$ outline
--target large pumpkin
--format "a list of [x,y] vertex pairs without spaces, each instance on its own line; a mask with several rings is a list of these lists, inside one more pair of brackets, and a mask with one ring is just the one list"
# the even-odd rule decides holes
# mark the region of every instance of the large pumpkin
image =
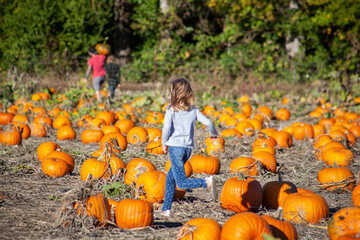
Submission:
[[161,139],[156,139],[148,143],[147,147],[146,145],[146,150],[148,153],[159,154],[163,154],[165,153],[162,148],[162,146]]
[[150,226],[154,224],[153,208],[151,203],[145,200],[136,200],[127,198],[129,199],[124,199],[119,202],[116,206],[115,213],[115,221],[117,225],[121,228],[126,229],[138,228]]
[[148,171],[152,171],[156,170],[156,168],[154,164],[147,160],[142,158],[135,158],[131,160],[127,163],[126,170],[124,182],[129,185],[133,183],[141,173]]
[[28,124],[20,122],[12,122],[12,124],[21,134],[22,139],[26,139],[30,137],[31,131],[30,133],[30,128]]
[[299,223],[316,223],[322,219],[329,217],[329,208],[327,203],[325,199],[321,196],[317,194],[311,193],[294,193],[289,195],[283,204],[283,212],[282,217],[292,222]]
[[208,218],[194,218],[189,221],[182,226],[178,231],[176,239],[179,240],[190,240],[195,239],[212,240],[216,240],[220,239],[221,231],[221,226],[215,220]]
[[104,154],[104,149],[99,149],[91,154],[92,157],[99,158],[102,154],[102,159],[98,159],[110,164],[111,172],[112,176],[120,170],[125,168],[125,164],[122,159],[121,159],[118,157],[113,153],[105,152]]
[[317,177],[317,179],[320,183],[320,188],[331,191],[329,190],[352,190],[355,186],[356,182],[355,177],[351,170],[345,167],[334,167],[332,168],[325,168],[319,171]]
[[41,169],[43,170],[44,174],[49,176],[53,178],[60,177],[61,177],[69,173],[71,168],[70,166],[65,160],[56,158],[45,158],[41,163]]
[[255,240],[253,239],[259,240],[264,239],[262,234],[272,235],[270,227],[263,218],[256,214],[251,212],[244,212],[233,215],[229,218],[224,224],[222,228],[220,240],[232,240],[236,239],[247,240]]
[[113,149],[113,151],[118,152],[125,151],[127,147],[127,143],[126,138],[122,133],[118,132],[111,132],[113,133],[108,133],[103,136],[100,141],[99,144],[100,149],[104,149],[107,142]]
[[61,159],[65,161],[69,164],[70,168],[70,174],[73,171],[75,163],[74,158],[68,153],[61,151],[53,151],[46,155],[46,158],[52,158]]
[[360,227],[360,207],[347,207],[339,210],[334,214],[328,224],[328,233],[330,240],[336,240],[340,237],[347,234],[353,237],[359,237]]
[[30,128],[31,136],[41,137],[45,137],[47,134],[47,128],[45,124],[38,123],[34,122],[33,121],[30,125]]
[[99,142],[104,135],[104,134],[101,130],[95,129],[86,129],[81,133],[81,137],[80,137],[82,142],[85,143],[94,143]]
[[134,127],[135,123],[130,119],[121,119],[119,120],[113,125],[119,128],[121,133],[123,134],[127,134],[127,133],[130,129]]
[[352,197],[353,205],[356,206],[360,207],[360,184],[359,184],[353,189],[352,193]]
[[1,131],[0,134],[0,143],[3,145],[20,145],[22,142],[22,138],[21,134],[18,129],[14,128],[13,128],[10,130]]
[[53,142],[44,142],[40,144],[37,149],[37,154],[39,161],[41,161],[46,158],[47,155],[52,152],[56,150],[61,150],[61,148],[57,143]]
[[146,143],[148,140],[148,134],[145,128],[140,126],[136,126],[132,128],[127,132],[126,138],[128,143],[133,144]]
[[98,194],[88,197],[85,204],[86,210],[86,212],[88,216],[96,218],[99,221],[95,224],[99,226],[104,226],[108,224],[108,223],[111,219],[111,210],[110,205],[107,198],[103,195],[103,194],[99,193]]
[[253,158],[261,163],[261,166],[266,170],[275,173],[276,171],[276,158],[274,155],[267,151],[258,151],[253,153]]
[[270,227],[273,235],[275,238],[279,238],[282,240],[297,240],[298,238],[298,234],[296,229],[292,223],[288,221],[281,219],[280,219],[266,215],[263,215],[260,217],[264,218]]
[[220,205],[224,208],[228,210],[236,212],[251,211],[257,211],[261,204],[262,200],[262,188],[259,182],[254,179],[250,178],[245,179],[245,178],[241,172],[238,177],[233,177],[227,180],[224,185],[221,192],[220,199]]
[[99,178],[106,178],[110,177],[110,172],[108,168],[108,164],[105,162],[101,160],[98,160],[94,158],[87,158],[83,163],[80,170],[80,177],[82,181],[86,181],[90,174],[96,179]]
[[221,166],[220,159],[214,156],[206,156],[201,154],[197,154],[197,155],[192,156],[189,161],[192,167],[194,173],[204,173],[212,175],[217,174],[219,173]]
[[278,207],[282,207],[283,203],[288,196],[293,193],[297,192],[297,190],[296,186],[292,183],[287,181],[283,181],[279,180],[280,181],[273,181],[265,183],[263,187],[263,199],[262,203],[263,207],[265,207],[269,209],[277,209]]
[[229,167],[229,172],[232,173],[241,172],[245,175],[251,176],[255,176],[258,175],[257,165],[255,161],[252,157],[241,156],[232,160]]
[[76,133],[74,129],[70,126],[67,125],[60,127],[57,132],[57,139],[62,140],[72,140],[76,138]]
[[152,203],[159,203],[163,202],[165,194],[165,184],[166,174],[160,171],[148,171],[143,173],[138,177],[136,181],[137,197],[138,197],[142,200],[147,200]]

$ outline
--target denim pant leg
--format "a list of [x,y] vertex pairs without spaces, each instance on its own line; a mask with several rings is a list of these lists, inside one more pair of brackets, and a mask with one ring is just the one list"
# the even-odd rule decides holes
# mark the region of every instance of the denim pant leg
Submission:
[[116,86],[109,85],[110,95],[111,98],[114,98],[115,96],[115,90]]
[[206,181],[203,179],[187,179],[185,172],[184,165],[190,156],[191,152],[191,148],[177,147],[169,147],[169,152],[171,164],[171,167],[167,175],[166,180],[166,189],[163,208],[162,209],[163,211],[170,210],[174,195],[175,191],[175,182],[179,189],[189,189],[193,188],[206,187]]

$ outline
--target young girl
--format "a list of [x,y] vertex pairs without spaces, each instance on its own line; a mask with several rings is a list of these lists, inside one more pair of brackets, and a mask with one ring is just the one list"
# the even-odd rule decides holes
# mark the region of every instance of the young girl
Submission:
[[210,133],[210,137],[216,138],[218,134],[212,122],[201,113],[194,105],[195,101],[193,92],[190,84],[185,78],[181,78],[171,81],[170,92],[170,105],[167,107],[162,132],[162,145],[165,153],[169,152],[171,167],[166,176],[166,189],[162,213],[165,216],[170,216],[170,211],[175,191],[175,186],[181,189],[187,189],[203,187],[209,189],[212,193],[215,200],[217,199],[218,191],[217,193],[215,178],[211,176],[204,179],[187,179],[185,172],[184,165],[190,156],[194,143],[193,139],[196,119],[206,126]]
[[93,87],[96,93],[97,100],[101,103],[101,99],[100,90],[101,86],[105,80],[105,71],[104,66],[106,58],[106,56],[97,53],[97,52],[94,47],[90,47],[88,51],[88,52],[91,57],[88,61],[88,67],[86,73],[85,80],[86,82],[92,69],[93,85]]

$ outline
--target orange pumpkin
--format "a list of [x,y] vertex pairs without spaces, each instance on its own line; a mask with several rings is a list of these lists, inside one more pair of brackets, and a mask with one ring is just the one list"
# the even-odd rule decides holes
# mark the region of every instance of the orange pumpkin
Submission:
[[329,190],[352,190],[355,186],[356,182],[355,177],[351,170],[345,167],[335,167],[331,168],[325,168],[319,171],[317,176],[317,180],[319,181],[321,186],[319,188],[331,191]]
[[324,151],[323,150],[322,159],[327,165],[332,166],[335,164],[338,166],[343,166],[345,167],[350,165],[354,160],[354,155],[351,151],[351,150],[343,148],[338,148],[334,147]]
[[104,135],[104,134],[101,130],[91,129],[85,129],[81,134],[80,138],[83,143],[95,143],[99,142]]
[[276,157],[272,154],[270,152],[264,151],[257,151],[252,154],[254,159],[257,161],[259,161],[264,168],[266,170],[275,173],[276,171]]
[[61,177],[69,173],[70,171],[70,166],[65,160],[56,158],[45,158],[41,163],[41,169],[43,170],[44,174],[49,176],[53,178],[60,177]]
[[128,229],[145,227],[153,225],[154,221],[153,211],[153,207],[151,203],[145,200],[136,200],[127,198],[120,201],[116,206],[114,217],[115,217],[115,221],[118,226],[123,229]]
[[38,115],[34,118],[33,122],[43,124],[47,126],[47,127],[51,127],[53,122],[52,118],[45,115]]
[[71,126],[72,124],[70,119],[66,117],[62,116],[60,116],[56,118],[53,122],[52,127],[55,129],[59,129],[63,126]]
[[353,205],[356,206],[360,207],[360,184],[359,184],[353,189],[352,193],[352,197]]
[[129,185],[133,183],[141,173],[148,171],[152,171],[156,170],[156,168],[154,164],[147,160],[142,158],[135,158],[131,160],[130,160],[127,165],[126,167],[126,171],[124,179],[125,184],[127,184]]
[[334,214],[328,224],[328,233],[330,240],[336,240],[340,238],[341,236],[346,235],[346,234],[351,236],[352,237],[357,237],[359,236],[360,228],[360,207],[347,207],[339,210]]
[[94,179],[102,178],[106,179],[106,178],[110,177],[110,172],[107,163],[101,160],[98,160],[94,158],[87,158],[83,163],[80,170],[80,177],[82,181],[86,181],[88,178],[90,174],[91,174]]
[[304,140],[305,138],[310,139],[314,138],[314,131],[312,125],[307,123],[299,123],[294,125],[293,126],[293,137],[298,140]]
[[147,146],[146,145],[146,150],[148,153],[159,154],[164,154],[164,152],[162,148],[162,144],[160,139],[158,140],[156,140],[149,142]]
[[148,134],[145,128],[140,126],[136,126],[132,128],[127,132],[126,138],[128,143],[133,144],[146,143],[148,140]]
[[287,240],[297,240],[298,238],[298,234],[296,229],[293,224],[288,221],[284,220],[280,217],[278,218],[265,215],[260,216],[265,219],[265,220],[268,224],[269,225],[273,235],[276,238]]
[[44,142],[40,144],[37,149],[37,156],[39,160],[40,161],[44,160],[48,154],[56,150],[61,150],[61,148],[57,143],[53,142]]
[[235,129],[239,131],[243,136],[253,136],[255,131],[254,127],[249,121],[245,120],[241,121],[238,121],[240,122],[236,124]]
[[111,132],[113,133],[108,133],[103,136],[100,140],[99,145],[100,149],[104,149],[106,145],[106,143],[112,147],[112,150],[119,153],[121,151],[125,151],[127,147],[127,143],[126,138],[124,135],[118,132]]
[[165,184],[166,174],[160,171],[148,171],[143,173],[137,178],[136,183],[136,187],[137,191],[136,195],[142,200],[146,200],[152,203],[159,203],[163,202],[165,194]]
[[0,125],[6,125],[11,123],[12,122],[15,115],[14,113],[4,112],[0,112]]
[[266,222],[265,219],[254,213],[250,212],[241,212],[230,217],[224,224],[222,228],[220,240],[230,240],[239,239],[246,240],[259,239],[264,239],[262,236],[267,235],[271,236],[272,234],[270,227]]
[[208,218],[194,218],[189,221],[182,226],[178,231],[176,239],[179,240],[202,239],[211,240],[216,240],[220,239],[221,231],[221,226],[215,220]]
[[227,128],[229,129],[225,129],[221,131],[220,136],[225,137],[237,138],[241,138],[242,136],[242,135],[239,131],[234,128]]
[[74,129],[70,126],[65,125],[65,126],[60,127],[57,132],[57,139],[62,140],[72,140],[76,138],[76,133]]
[[220,205],[224,208],[228,210],[236,212],[251,211],[257,211],[261,204],[262,198],[262,189],[260,183],[254,179],[250,178],[245,179],[244,175],[240,172],[239,177],[233,177],[227,180],[224,185],[221,192],[220,197]]
[[147,127],[145,128],[148,134],[148,141],[150,142],[155,140],[156,139],[160,139],[162,135],[162,130],[159,128],[151,127]]
[[70,167],[69,169],[69,173],[71,173],[73,171],[75,164],[74,158],[68,153],[61,151],[53,151],[46,155],[46,158],[50,158],[61,159],[67,162]]
[[127,133],[130,129],[134,127],[135,124],[133,123],[135,122],[130,119],[120,119],[113,125],[119,128],[121,133],[123,134],[127,134]]
[[[86,210],[86,214],[91,217],[93,217],[97,219],[97,221],[94,225],[101,226],[106,226],[111,219],[111,210],[110,205],[107,198],[103,195],[103,194],[99,193],[98,194],[91,196],[89,196],[86,200],[85,204]],[[79,206],[78,209],[82,209]],[[77,207],[76,205],[75,208]]]
[[276,140],[277,146],[275,147],[280,148],[284,148],[288,149],[292,147],[292,137],[288,132],[284,131],[276,131],[270,136]]
[[12,122],[12,124],[21,134],[22,139],[26,139],[30,137],[31,133],[30,128],[27,124],[20,122]]
[[3,145],[20,145],[22,142],[22,138],[21,134],[18,129],[14,128],[11,128],[13,129],[2,131],[0,133],[0,143]]
[[40,137],[45,137],[47,134],[47,128],[45,124],[38,123],[32,122],[30,125],[30,130],[31,136]]
[[284,121],[289,120],[289,119],[291,115],[290,111],[284,108],[281,108],[277,110],[275,114],[275,118],[278,120]]
[[193,156],[192,156],[189,161],[192,167],[194,173],[204,173],[212,175],[217,174],[219,173],[221,166],[220,159],[214,156],[206,156],[202,154],[198,154]]
[[316,223],[325,218],[329,217],[329,208],[327,203],[325,199],[321,196],[317,194],[311,193],[294,193],[289,195],[286,199],[283,204],[283,212],[282,217],[291,222],[300,223]]
[[254,159],[251,157],[242,156],[242,157],[235,158],[230,164],[229,168],[229,172],[232,173],[241,172],[245,175],[251,176],[255,176],[258,175],[257,165]]
[[29,122],[29,120],[27,116],[23,114],[18,114],[14,115],[14,116],[12,120],[12,122],[20,122],[26,124],[30,123]]
[[280,177],[279,181],[271,181],[266,183],[263,187],[263,198],[262,205],[268,209],[278,209],[278,208],[283,206],[283,203],[285,200],[289,195],[297,192],[297,189],[295,185],[291,182],[286,181],[282,181]]

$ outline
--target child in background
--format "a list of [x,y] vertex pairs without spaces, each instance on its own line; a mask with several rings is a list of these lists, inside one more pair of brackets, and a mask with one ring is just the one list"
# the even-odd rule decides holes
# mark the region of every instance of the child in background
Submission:
[[88,61],[88,67],[86,73],[85,80],[86,82],[92,69],[93,86],[98,101],[101,102],[101,100],[100,89],[102,84],[105,80],[105,71],[104,66],[106,58],[106,56],[97,53],[97,52],[94,47],[90,47],[88,51],[88,53],[91,57]]
[[204,179],[196,178],[187,178],[185,172],[184,165],[189,158],[194,144],[193,139],[196,119],[205,125],[210,133],[210,138],[216,138],[218,134],[212,122],[206,117],[194,106],[195,102],[194,95],[190,84],[185,78],[182,78],[171,81],[170,90],[170,103],[166,110],[162,132],[162,145],[165,153],[169,152],[171,167],[166,176],[166,189],[162,211],[162,215],[166,216],[170,216],[170,211],[173,200],[176,184],[179,189],[187,189],[204,187],[209,189],[212,193],[215,200],[217,199],[218,192],[216,186],[215,178],[211,176]]
[[117,86],[120,87],[120,67],[118,64],[114,63],[114,56],[110,55],[107,59],[107,64],[105,65],[105,69],[107,77],[108,84],[109,86],[111,100],[112,99],[115,97],[115,89]]

